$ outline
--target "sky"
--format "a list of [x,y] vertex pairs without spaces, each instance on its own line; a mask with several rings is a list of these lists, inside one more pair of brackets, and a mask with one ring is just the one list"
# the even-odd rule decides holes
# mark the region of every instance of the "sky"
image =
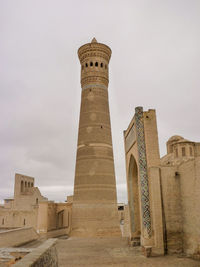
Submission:
[[67,195],[73,194],[78,128],[81,96],[80,75],[80,65],[77,54],[78,47],[91,41],[94,36],[98,42],[104,43],[112,49],[112,55],[109,68],[110,72],[109,98],[116,178],[118,198],[118,202],[127,202],[126,189],[125,156],[124,151],[123,134],[134,114],[135,107],[143,106],[144,110],[156,109],[160,151],[161,157],[166,153],[165,142],[173,135],[177,134],[193,141],[200,142],[200,125],[199,121],[200,107],[200,1],[195,0],[57,0],[0,0],[0,9],[0,145],[0,201],[13,195],[15,172],[35,177],[35,185],[39,187],[42,194],[51,200],[64,201]]

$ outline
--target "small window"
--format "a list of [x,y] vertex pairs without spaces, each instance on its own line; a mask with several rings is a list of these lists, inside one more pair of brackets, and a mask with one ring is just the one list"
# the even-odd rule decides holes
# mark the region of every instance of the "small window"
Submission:
[[100,66],[103,68],[103,64],[102,62]]
[[95,66],[98,67],[98,62],[95,62]]
[[27,182],[25,180],[25,187],[27,187]]
[[185,147],[182,147],[182,156],[185,156],[186,155],[185,151]]
[[118,210],[124,210],[124,206],[118,206]]
[[175,150],[176,156],[177,158],[178,156],[178,149]]
[[38,204],[38,198],[36,198],[36,204]]
[[28,187],[30,187],[30,182],[28,182]]
[[93,62],[90,62],[90,66],[92,67],[93,66]]
[[4,217],[2,220],[2,225],[4,225]]
[[26,221],[25,218],[23,224],[26,225]]
[[88,63],[86,63],[85,66],[88,67]]
[[190,156],[193,156],[193,151],[191,146],[190,149]]
[[103,129],[103,126],[101,124],[101,129]]

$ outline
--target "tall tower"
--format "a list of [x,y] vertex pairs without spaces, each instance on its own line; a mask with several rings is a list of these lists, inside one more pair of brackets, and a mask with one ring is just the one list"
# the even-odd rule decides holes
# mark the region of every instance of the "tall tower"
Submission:
[[97,42],[95,38],[91,42],[79,47],[78,54],[81,65],[81,82],[82,92],[78,140],[76,164],[74,188],[74,195],[72,213],[72,236],[119,236],[120,232],[119,221],[117,211],[116,186],[114,167],[113,153],[111,131],[108,97],[108,66],[111,54],[111,49],[107,46]]

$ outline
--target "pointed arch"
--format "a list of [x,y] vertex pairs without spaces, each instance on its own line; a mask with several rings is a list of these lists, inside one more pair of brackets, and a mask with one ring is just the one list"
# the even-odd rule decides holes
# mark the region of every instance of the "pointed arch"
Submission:
[[133,155],[130,156],[130,157],[128,169],[128,183],[129,199],[130,219],[130,223],[131,233],[131,237],[135,238],[136,237],[140,237],[141,231],[140,214],[139,195],[139,191],[138,174],[138,170],[137,163]]

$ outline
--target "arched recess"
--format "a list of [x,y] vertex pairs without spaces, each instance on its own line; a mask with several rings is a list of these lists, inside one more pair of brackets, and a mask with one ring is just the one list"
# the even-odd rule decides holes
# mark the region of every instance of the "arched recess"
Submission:
[[138,177],[138,169],[136,161],[133,155],[131,155],[129,163],[128,174],[128,180],[129,200],[130,218],[131,238],[139,238],[141,233],[140,214],[139,196]]
[[25,182],[21,181],[21,190],[19,191],[24,192],[24,183]]

